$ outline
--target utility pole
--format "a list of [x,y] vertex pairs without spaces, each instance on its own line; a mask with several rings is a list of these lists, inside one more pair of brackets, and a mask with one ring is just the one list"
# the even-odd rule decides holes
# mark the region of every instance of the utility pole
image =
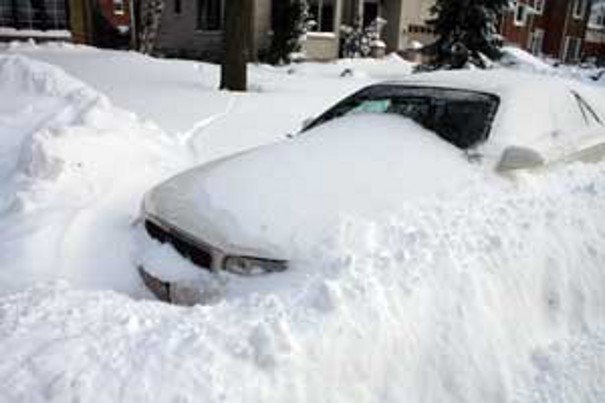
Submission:
[[221,77],[220,88],[235,91],[246,91],[247,87],[247,61],[249,60],[250,46],[250,39],[252,23],[252,10],[253,0],[229,0],[225,2],[226,7],[225,12],[224,31],[224,54],[221,69]]

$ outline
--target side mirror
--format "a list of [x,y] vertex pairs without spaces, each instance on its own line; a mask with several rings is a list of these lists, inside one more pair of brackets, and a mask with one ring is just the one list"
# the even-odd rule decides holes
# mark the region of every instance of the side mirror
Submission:
[[510,146],[505,149],[499,162],[496,168],[497,172],[505,172],[513,170],[535,168],[545,164],[544,158],[535,150],[529,148],[514,146]]

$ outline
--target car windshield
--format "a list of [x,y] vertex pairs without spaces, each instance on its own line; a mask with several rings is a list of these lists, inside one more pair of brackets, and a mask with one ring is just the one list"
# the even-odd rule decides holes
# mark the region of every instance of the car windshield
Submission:
[[499,99],[494,95],[464,90],[440,88],[414,87],[395,85],[376,85],[365,89],[345,99],[326,112],[307,126],[304,131],[339,117],[362,113],[383,113],[399,115],[412,120],[459,148],[468,149],[486,140],[489,134],[492,122],[499,104]]

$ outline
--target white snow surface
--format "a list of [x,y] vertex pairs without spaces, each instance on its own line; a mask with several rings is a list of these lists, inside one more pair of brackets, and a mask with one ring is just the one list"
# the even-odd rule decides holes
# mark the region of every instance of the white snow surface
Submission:
[[[379,219],[347,215],[306,250],[286,273],[244,279],[231,275],[214,276],[201,271],[192,281],[199,285],[206,303],[190,307],[171,306],[148,299],[134,269],[139,233],[132,227],[143,193],[156,183],[197,163],[278,139],[283,132],[353,89],[396,72],[390,59],[365,71],[364,63],[348,62],[365,76],[332,74],[335,65],[303,64],[290,68],[251,67],[256,93],[236,95],[212,90],[212,83],[196,92],[190,88],[195,73],[202,83],[216,67],[183,61],[158,61],[134,54],[60,45],[12,45],[0,59],[0,150],[2,154],[0,204],[0,401],[183,402],[287,401],[374,402],[512,401],[517,402],[601,402],[605,395],[605,164],[574,165],[494,180],[478,175],[446,199],[401,200],[400,207]],[[168,247],[156,248],[154,258],[183,270],[192,269]],[[121,68],[109,72],[105,63],[117,63]],[[195,104],[205,105],[196,115]],[[158,123],[151,122],[156,110]]]
[[479,172],[479,167],[470,165],[463,152],[412,121],[393,116],[368,113],[359,114],[335,120],[303,133],[291,140],[260,148],[187,171],[150,191],[145,199],[145,210],[162,221],[232,254],[253,255],[285,260],[295,259],[297,250],[305,251],[335,225],[334,221],[344,214],[373,219],[398,210],[402,201],[441,197],[455,192]]
[[554,71],[553,67],[541,59],[522,49],[512,46],[506,46],[502,48],[503,56],[502,63],[510,64],[519,69],[533,72],[550,73]]
[[0,261],[11,264],[0,272],[0,294],[19,289],[36,281],[65,278],[83,286],[108,288],[136,293],[138,277],[131,269],[128,228],[129,222],[135,219],[137,211],[132,207],[139,204],[141,195],[149,186],[184,167],[190,156],[183,144],[168,137],[153,124],[138,120],[132,113],[112,107],[108,99],[57,68],[22,56],[0,56],[0,90],[5,101],[0,108],[0,145],[2,185],[0,189],[0,215],[3,224],[0,228]]

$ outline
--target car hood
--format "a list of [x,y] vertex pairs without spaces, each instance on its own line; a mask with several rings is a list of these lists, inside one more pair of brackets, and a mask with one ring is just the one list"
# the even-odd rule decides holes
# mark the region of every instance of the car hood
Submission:
[[418,198],[435,197],[454,190],[476,173],[477,168],[470,165],[461,151],[409,120],[398,117],[368,114],[338,119],[302,134],[292,140],[262,147],[189,170],[157,186],[146,195],[144,206],[147,214],[225,252],[270,258],[289,259],[299,250],[330,235],[342,217],[371,219],[390,214],[405,203]]

